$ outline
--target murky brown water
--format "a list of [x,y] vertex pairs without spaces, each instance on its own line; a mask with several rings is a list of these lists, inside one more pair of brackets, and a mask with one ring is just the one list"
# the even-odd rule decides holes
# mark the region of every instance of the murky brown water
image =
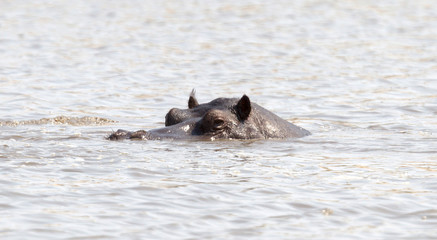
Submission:
[[[0,239],[437,239],[437,5],[432,1],[177,1],[96,1],[0,1],[0,8]],[[163,127],[165,113],[172,107],[184,108],[192,87],[197,89],[199,101],[206,102],[218,97],[238,97],[245,93],[254,101],[313,133],[310,137],[289,140],[196,142],[190,141],[133,141],[111,142],[104,139],[112,130],[120,128],[133,130]]]

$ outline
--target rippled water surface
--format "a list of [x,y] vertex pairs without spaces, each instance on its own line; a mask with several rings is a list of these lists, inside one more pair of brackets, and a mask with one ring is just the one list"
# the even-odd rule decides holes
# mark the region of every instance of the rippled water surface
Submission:
[[[437,239],[437,3],[428,0],[358,1],[112,1],[0,1],[0,239]],[[185,108],[191,88],[196,88],[199,102],[207,102],[218,97],[237,97],[246,94],[254,101],[284,118],[311,131],[313,135],[301,139],[250,141],[109,141],[104,138],[118,128],[133,130],[163,127],[165,114],[172,107]]]

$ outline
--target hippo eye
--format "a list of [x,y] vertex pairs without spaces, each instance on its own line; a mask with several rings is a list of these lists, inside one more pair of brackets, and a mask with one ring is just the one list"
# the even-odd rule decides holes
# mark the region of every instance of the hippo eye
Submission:
[[222,119],[215,119],[214,121],[213,128],[214,130],[218,130],[222,128],[223,128],[224,122]]

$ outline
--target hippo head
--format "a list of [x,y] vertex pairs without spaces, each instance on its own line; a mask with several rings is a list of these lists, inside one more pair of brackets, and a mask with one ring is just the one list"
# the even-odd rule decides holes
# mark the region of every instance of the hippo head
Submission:
[[[130,132],[123,130],[119,130],[110,135],[108,139],[115,140],[127,138],[134,139],[190,139],[194,138],[199,139],[244,139],[261,138],[262,136],[254,124],[243,124],[247,120],[251,112],[251,105],[250,100],[245,94],[239,99],[229,99],[221,98],[206,104],[197,104],[186,110],[182,110],[174,108],[170,110],[166,117],[166,127],[162,128],[154,129],[147,131],[142,130],[134,132]],[[190,98],[189,104],[193,99],[197,102],[193,94]]]
[[[257,130],[255,125],[251,123],[248,119],[252,110],[250,100],[245,94],[239,100],[234,100],[226,99],[227,102],[237,102],[233,105],[231,105],[227,108],[210,108],[208,111],[203,108],[199,111],[193,111],[194,114],[204,113],[198,122],[197,129],[199,135],[203,135],[218,139],[243,139],[260,138],[261,134]],[[223,102],[225,99],[219,99]]]
[[[216,139],[236,139],[259,138],[258,134],[251,124],[242,125],[249,117],[251,110],[251,106],[250,99],[245,95],[240,99],[229,99],[221,98],[206,104],[199,104],[186,110],[174,109],[170,110],[166,117],[166,127],[148,131],[151,135],[161,136],[170,133],[172,138],[177,138],[198,137]],[[191,95],[190,100],[195,98]]]
[[251,132],[257,133],[248,125],[244,126],[246,128],[238,127],[247,120],[251,112],[251,103],[249,97],[243,95],[240,99],[236,98],[218,98],[208,103],[203,104],[199,104],[195,96],[195,91],[193,90],[190,95],[188,102],[188,109],[181,109],[173,108],[166,114],[165,121],[165,125],[168,127],[184,122],[188,123],[194,121],[192,120],[198,121],[195,128],[192,133],[194,135],[201,135],[210,136],[216,138],[248,138],[248,135],[252,136]]
[[134,132],[119,130],[107,137],[112,140],[116,140],[128,138],[133,139],[218,139],[246,139],[302,137],[310,134],[308,131],[289,122],[279,117],[273,113],[261,107],[255,103],[251,103],[250,99],[245,94],[240,98],[218,98],[208,103],[199,104],[195,96],[193,90],[188,101],[188,109],[180,109],[174,108],[169,111],[165,118],[165,127],[146,131],[142,130]]
[[[203,104],[199,104],[195,96],[195,90],[193,89],[190,95],[188,102],[188,109],[183,109],[173,108],[166,114],[165,119],[165,126],[169,126],[191,119],[201,117],[207,112],[213,109],[222,110],[232,110],[235,106],[238,99],[234,98],[218,98],[208,103]],[[250,100],[249,105],[250,107]]]

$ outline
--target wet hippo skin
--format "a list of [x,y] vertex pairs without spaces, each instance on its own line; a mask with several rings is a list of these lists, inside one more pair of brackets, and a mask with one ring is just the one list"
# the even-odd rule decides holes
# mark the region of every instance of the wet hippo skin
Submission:
[[142,130],[132,132],[120,129],[110,135],[108,139],[112,140],[131,139],[153,140],[162,139],[197,139],[201,140],[228,139],[262,139],[295,138],[307,136],[310,132],[283,119],[271,112],[256,104],[251,102],[248,96],[244,95],[240,98],[218,98],[208,103],[199,104],[193,91],[190,96],[188,102],[188,109],[181,109],[173,108],[167,113],[165,121],[165,127],[146,131]]

